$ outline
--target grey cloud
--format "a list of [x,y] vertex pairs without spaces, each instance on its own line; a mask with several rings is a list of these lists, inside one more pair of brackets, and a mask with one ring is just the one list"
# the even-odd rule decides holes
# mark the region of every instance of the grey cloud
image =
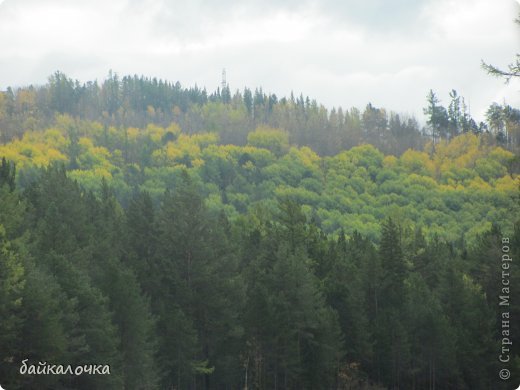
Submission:
[[409,28],[416,26],[416,22],[422,9],[430,0],[396,0],[392,1],[384,0],[366,0],[364,1],[352,0],[343,1],[339,0],[326,0],[319,2],[322,10],[333,16],[337,23],[347,23],[362,26],[368,30],[374,32],[393,32],[397,33],[402,32],[407,32]]
[[[184,39],[189,35],[201,36],[209,31],[213,32],[222,26],[239,19],[244,19],[269,16],[275,12],[299,12],[309,10],[318,10],[329,18],[330,22],[340,27],[344,25],[360,27],[371,33],[384,33],[407,34],[411,32],[420,33],[424,26],[420,26],[417,22],[423,6],[433,0],[398,0],[394,1],[380,0],[324,0],[320,1],[304,0],[287,0],[283,1],[269,0],[250,0],[239,2],[231,0],[224,0],[217,2],[206,0],[196,0],[185,2],[163,0],[152,4],[158,4],[156,19],[158,31],[165,34],[171,33],[173,29]],[[134,0],[130,2],[132,7],[143,8],[143,2]]]
[[[154,25],[151,26],[160,38],[174,37],[184,42],[217,33],[226,26],[237,21],[261,17],[266,17],[276,12],[283,11],[292,11],[303,8],[305,2],[289,1],[284,2],[249,0],[240,2],[229,0],[223,0],[218,2],[207,0],[195,0],[187,2],[167,0],[142,2],[131,0],[128,7],[133,12],[137,10],[143,10],[147,13],[145,4],[150,3],[154,16]],[[296,6],[300,2],[300,6]]]
[[[495,33],[507,38],[504,27],[510,21],[503,11],[495,14],[503,20],[485,20],[491,26],[486,32],[490,37],[485,43],[480,39],[481,31],[470,31],[468,41],[461,41],[456,34],[436,35],[434,21],[444,21],[443,9],[438,3],[447,4],[447,0],[397,0],[392,2],[381,0],[285,0],[208,1],[125,0],[78,2],[67,0],[6,0],[0,6],[0,90],[7,86],[46,82],[48,75],[58,69],[79,80],[103,79],[110,68],[121,74],[143,74],[181,82],[184,86],[198,84],[211,90],[219,85],[221,68],[226,68],[232,89],[260,86],[279,96],[302,92],[328,106],[363,107],[368,102],[394,110],[407,112],[421,117],[426,93],[431,87],[447,102],[449,90],[455,88],[471,102],[473,112],[482,112],[493,99],[505,94],[501,81],[488,78],[479,67],[481,57],[498,65],[506,64],[513,58],[515,47],[512,40],[492,39]],[[61,6],[72,8],[91,20],[80,20],[76,23],[55,23],[53,34],[42,28],[54,15],[45,15],[46,8],[53,12]],[[278,24],[264,23],[281,15],[295,20],[295,25],[285,29]],[[485,0],[458,0],[462,5],[485,4]],[[303,27],[287,39],[276,39],[278,35],[291,35],[291,29]],[[277,31],[254,31],[267,28],[281,29]],[[236,35],[245,34],[244,39],[234,39]],[[25,14],[32,14],[29,21],[24,20]],[[66,42],[53,37],[66,36]],[[467,21],[460,20],[462,30]]]

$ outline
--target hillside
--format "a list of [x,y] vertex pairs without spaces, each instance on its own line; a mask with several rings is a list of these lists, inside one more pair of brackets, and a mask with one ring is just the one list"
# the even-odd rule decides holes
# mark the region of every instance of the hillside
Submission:
[[22,138],[0,147],[0,155],[15,163],[19,171],[19,181],[23,188],[36,177],[35,168],[61,162],[68,170],[68,176],[77,181],[86,189],[98,191],[103,177],[112,188],[124,206],[136,191],[147,191],[157,203],[166,189],[175,188],[183,170],[187,170],[197,184],[211,211],[225,210],[228,217],[235,219],[237,215],[255,207],[264,207],[273,212],[279,199],[292,199],[302,206],[306,215],[320,225],[326,233],[338,233],[341,229],[349,235],[356,231],[371,239],[379,238],[378,224],[389,215],[404,225],[423,228],[428,237],[438,236],[453,241],[464,238],[470,241],[496,223],[509,232],[518,217],[515,196],[518,189],[518,181],[512,153],[499,147],[487,145],[484,138],[468,133],[437,144],[433,152],[431,142],[422,150],[408,150],[400,156],[385,155],[371,145],[361,145],[329,157],[321,157],[310,148],[290,146],[286,131],[262,126],[248,134],[246,146],[221,144],[218,133],[185,134],[176,123],[165,128],[152,124],[143,129],[107,127],[95,122],[75,120],[67,116],[60,116],[54,127],[41,131],[28,132]]
[[[366,110],[327,110],[306,98],[279,99],[259,92],[230,95],[228,88],[213,94],[153,80],[112,76],[101,85],[75,83],[57,72],[46,86],[22,88],[0,94],[1,165],[0,172],[0,378],[7,389],[154,389],[158,388],[347,389],[440,388],[450,390],[506,390],[506,383],[498,380],[500,346],[515,345],[508,352],[512,379],[520,376],[520,322],[505,317],[496,297],[506,295],[512,317],[520,315],[520,290],[504,289],[504,254],[516,260],[520,254],[519,162],[516,152],[519,138],[518,110],[496,105],[497,121],[478,125],[461,110],[458,116],[433,104],[428,127],[420,130],[416,122],[368,105]],[[111,375],[36,375],[36,370],[50,370],[54,364],[93,370],[91,365],[108,366]],[[507,286],[519,286],[520,272],[507,273]]]

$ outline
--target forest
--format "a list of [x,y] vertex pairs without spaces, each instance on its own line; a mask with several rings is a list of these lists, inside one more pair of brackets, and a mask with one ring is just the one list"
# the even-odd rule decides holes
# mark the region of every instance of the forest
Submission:
[[[520,380],[520,294],[520,273],[511,270],[508,290],[503,290],[503,254],[516,260],[520,254],[520,224],[519,191],[520,109],[492,102],[482,123],[472,119],[463,97],[453,90],[445,107],[435,92],[425,93],[425,123],[369,104],[363,109],[328,109],[303,95],[280,98],[259,88],[233,92],[227,85],[213,92],[156,79],[110,73],[104,81],[82,83],[56,71],[45,85],[14,88],[0,93],[0,376],[5,389],[442,389],[451,390],[510,389],[498,376],[503,343],[511,342],[508,365],[514,382]],[[21,375],[20,368],[24,359],[28,365],[110,365],[110,375]],[[507,295],[510,317],[504,319],[499,297]]]

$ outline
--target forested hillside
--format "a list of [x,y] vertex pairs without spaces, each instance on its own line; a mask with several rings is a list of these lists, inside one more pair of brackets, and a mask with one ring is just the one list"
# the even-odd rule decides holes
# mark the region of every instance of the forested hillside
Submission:
[[329,110],[314,100],[302,95],[278,98],[275,94],[264,92],[261,88],[232,91],[228,85],[211,93],[197,87],[184,88],[179,82],[172,83],[154,78],[131,76],[121,77],[111,72],[105,80],[82,83],[71,79],[61,72],[55,72],[46,85],[14,88],[0,93],[0,140],[6,142],[16,137],[20,138],[25,131],[42,129],[52,126],[56,113],[86,120],[96,121],[106,126],[145,128],[150,122],[167,128],[173,122],[179,124],[185,133],[190,135],[203,132],[218,132],[222,144],[244,145],[247,141],[247,134],[260,125],[284,129],[288,134],[290,143],[299,146],[309,146],[320,155],[333,155],[357,145],[370,143],[384,153],[398,155],[411,148],[420,149],[430,139],[452,138],[460,133],[489,134],[495,143],[512,149],[520,147],[520,111],[506,104],[492,103],[487,111],[486,121],[477,123],[471,116],[464,98],[455,91],[444,91],[448,103],[444,107],[436,93],[430,91],[425,99],[425,113],[428,119],[428,129],[423,129],[415,118],[375,107],[369,103],[364,109],[335,107]]
[[113,189],[122,205],[126,207],[136,191],[147,191],[157,205],[165,190],[175,188],[183,171],[189,172],[210,210],[216,214],[223,209],[231,219],[253,208],[262,207],[273,213],[279,199],[293,199],[301,205],[306,216],[316,222],[325,232],[338,234],[342,228],[349,235],[356,231],[371,239],[378,239],[380,221],[389,215],[404,226],[420,226],[429,238],[437,236],[453,241],[472,240],[495,222],[510,232],[516,217],[517,163],[513,153],[489,143],[487,137],[466,133],[447,142],[427,143],[424,150],[408,150],[399,156],[385,155],[372,145],[364,144],[331,156],[321,157],[309,147],[290,146],[286,131],[262,126],[249,133],[244,146],[222,144],[218,133],[185,134],[175,122],[166,128],[150,123],[145,129],[104,126],[96,122],[75,120],[68,116],[58,116],[54,127],[41,131],[26,132],[22,138],[0,146],[0,155],[15,163],[19,170],[18,181],[25,188],[38,176],[38,167],[61,163],[67,168],[69,177],[77,181],[86,189],[99,193],[100,179],[104,178]]
[[[45,86],[22,88],[0,93],[1,166],[0,177],[0,377],[6,389],[238,389],[506,389],[497,376],[504,333],[497,297],[503,293],[501,279],[505,240],[512,259],[520,254],[519,170],[520,111],[508,106],[490,105],[486,123],[476,124],[465,108],[464,100],[452,90],[450,105],[445,109],[431,90],[425,100],[426,126],[421,129],[417,121],[368,105],[365,110],[328,110],[307,98],[280,98],[259,90],[232,94],[228,87],[214,93],[151,79],[112,75],[100,85],[96,82],[82,84],[56,72]],[[18,372],[24,358],[28,364],[110,364],[110,375],[22,375]],[[514,378],[520,378],[519,321],[508,320],[508,340],[512,341],[510,369]],[[520,290],[511,289],[511,316],[519,316]],[[512,271],[510,284],[519,287],[519,274]]]

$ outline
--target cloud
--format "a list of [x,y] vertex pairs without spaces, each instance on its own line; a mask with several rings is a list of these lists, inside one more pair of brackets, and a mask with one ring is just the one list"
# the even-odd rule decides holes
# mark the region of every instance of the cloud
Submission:
[[364,107],[368,102],[421,117],[426,95],[430,88],[438,92],[441,98],[447,99],[449,91],[454,88],[471,102],[472,112],[481,118],[491,101],[507,99],[510,103],[518,105],[518,87],[506,86],[499,80],[488,77],[480,68],[481,59],[503,67],[512,61],[517,45],[517,30],[511,19],[519,12],[517,3],[493,3],[486,0],[397,0],[393,2],[382,0],[357,1],[353,0],[291,0],[281,1],[268,0],[222,1],[196,0],[185,2],[174,0],[124,0],[77,2],[66,0],[6,0],[0,6],[0,88],[45,82],[48,75],[59,69],[79,80],[101,79],[112,69],[122,74],[142,74],[181,81],[183,85],[199,84],[211,90],[219,85],[221,70],[225,67],[232,88],[263,86],[265,90],[281,95],[303,92],[328,106]]

